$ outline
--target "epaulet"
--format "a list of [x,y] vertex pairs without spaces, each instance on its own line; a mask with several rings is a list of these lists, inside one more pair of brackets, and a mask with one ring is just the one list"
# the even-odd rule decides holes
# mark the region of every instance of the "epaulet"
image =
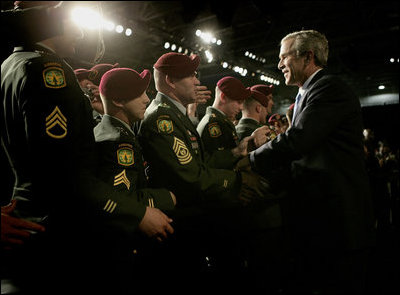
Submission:
[[170,106],[166,103],[161,103],[159,106],[159,107],[164,108],[168,108],[169,110]]

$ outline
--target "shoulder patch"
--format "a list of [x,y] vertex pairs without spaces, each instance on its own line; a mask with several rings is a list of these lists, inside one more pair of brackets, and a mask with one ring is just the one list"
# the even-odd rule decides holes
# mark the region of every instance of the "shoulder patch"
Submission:
[[43,70],[43,76],[45,87],[50,88],[56,88],[54,89],[62,88],[66,86],[66,81],[64,71],[61,67],[55,66],[51,66],[46,68]]
[[165,133],[169,134],[173,132],[173,125],[172,120],[169,119],[169,117],[159,117],[157,120],[157,126],[159,133]]
[[122,165],[123,166],[130,166],[134,164],[134,152],[131,144],[121,144],[118,146],[117,153],[117,158],[118,164]]
[[208,125],[208,129],[210,136],[216,138],[214,137],[218,137],[223,134],[222,133],[222,132],[219,125],[217,124],[219,123],[212,123]]
[[174,137],[173,150],[175,153],[177,157],[180,164],[185,165],[191,162],[192,158],[192,156],[184,142],[180,139],[176,137]]

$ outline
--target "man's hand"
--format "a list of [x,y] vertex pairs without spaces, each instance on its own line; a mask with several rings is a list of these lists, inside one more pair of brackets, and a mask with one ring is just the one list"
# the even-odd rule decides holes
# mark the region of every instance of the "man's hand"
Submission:
[[263,126],[258,128],[254,131],[253,130],[252,136],[254,137],[253,141],[255,146],[255,148],[257,148],[264,144],[268,141],[270,140],[270,135],[271,131],[269,127],[267,126]]
[[197,85],[195,89],[196,99],[195,103],[196,102],[198,104],[203,104],[207,102],[211,97],[211,91],[207,89],[207,86]]
[[160,210],[156,208],[146,207],[146,211],[144,216],[142,220],[139,225],[139,229],[147,236],[151,238],[155,238],[161,242],[168,237],[168,233],[173,235],[174,230],[170,224],[173,220],[171,219]]
[[248,153],[248,147],[249,141],[253,139],[253,136],[249,136],[244,138],[240,141],[239,145],[231,150],[233,154],[236,158],[242,157],[246,157]]
[[239,200],[245,205],[255,201],[261,201],[267,199],[274,198],[270,191],[270,186],[267,180],[261,176],[254,172],[250,171],[241,171],[242,181],[241,189],[239,195]]
[[9,215],[15,210],[17,200],[12,200],[10,204],[6,206],[1,206],[1,240],[3,249],[10,249],[14,246],[23,244],[31,235],[31,231],[38,232],[43,232],[46,230],[42,225],[19,218],[13,217]]

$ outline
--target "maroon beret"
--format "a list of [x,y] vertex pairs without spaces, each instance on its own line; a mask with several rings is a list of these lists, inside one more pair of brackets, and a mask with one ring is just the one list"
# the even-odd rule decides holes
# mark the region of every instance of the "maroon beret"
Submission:
[[79,82],[80,82],[85,79],[88,79],[88,76],[90,72],[90,70],[85,69],[81,68],[83,69],[78,69],[74,70],[74,72]]
[[281,115],[277,113],[276,113],[272,115],[271,116],[268,121],[269,123],[273,123],[277,121],[280,121],[281,119]]
[[263,93],[263,94],[269,96],[267,95],[272,94],[273,89],[273,85],[266,85],[262,84],[258,84],[253,86],[252,85],[251,90],[256,90]]
[[163,73],[172,77],[179,78],[184,78],[192,75],[197,69],[199,65],[200,61],[200,57],[197,55],[193,55],[189,56],[181,53],[169,52],[170,53],[163,54],[157,61],[154,65],[154,68]]
[[112,69],[120,67],[118,63],[113,64],[115,65],[109,64],[98,64],[92,67],[88,76],[88,79],[92,81],[95,85],[99,86],[102,76],[108,71]]
[[140,74],[134,70],[129,68],[116,68],[106,72],[101,79],[99,90],[102,96],[103,96],[107,99],[122,100],[128,100],[136,98],[142,95],[146,90],[150,82],[151,76],[150,71],[146,69]]
[[259,103],[265,107],[268,107],[268,102],[269,100],[267,96],[263,93],[257,90],[251,90],[251,97],[258,101]]
[[245,87],[239,79],[229,76],[228,76],[221,79],[217,82],[217,87],[229,98],[233,100],[239,100],[237,101],[243,100],[243,101],[250,97],[251,93],[250,89]]

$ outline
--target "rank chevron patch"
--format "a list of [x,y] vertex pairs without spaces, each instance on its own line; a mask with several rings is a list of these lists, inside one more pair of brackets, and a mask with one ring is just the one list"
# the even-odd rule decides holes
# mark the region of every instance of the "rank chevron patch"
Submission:
[[120,184],[125,184],[125,185],[129,191],[129,189],[131,184],[129,180],[126,175],[126,171],[125,168],[122,172],[114,177],[114,186],[116,186]]
[[46,133],[51,137],[56,139],[60,139],[64,138],[67,134],[67,121],[66,117],[62,114],[61,110],[56,106],[50,115],[46,117]]
[[174,137],[173,150],[175,153],[180,163],[180,164],[184,165],[189,163],[192,159],[192,156],[189,151],[185,144],[181,139]]

